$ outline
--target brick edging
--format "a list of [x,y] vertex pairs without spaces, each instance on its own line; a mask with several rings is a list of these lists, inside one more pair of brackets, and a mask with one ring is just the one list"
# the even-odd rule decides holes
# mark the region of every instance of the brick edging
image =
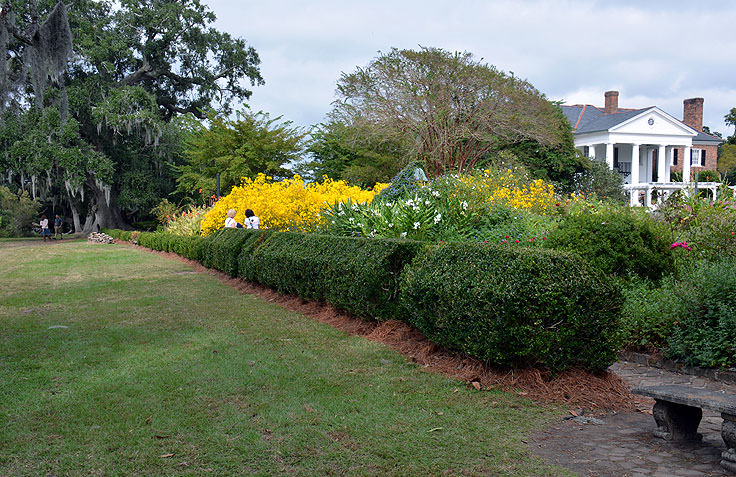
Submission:
[[729,370],[725,370],[713,368],[703,368],[695,366],[689,366],[682,363],[667,359],[659,355],[653,355],[628,351],[619,351],[618,356],[619,360],[627,361],[652,367],[664,369],[671,372],[705,377],[728,384],[736,385],[736,372],[733,368]]

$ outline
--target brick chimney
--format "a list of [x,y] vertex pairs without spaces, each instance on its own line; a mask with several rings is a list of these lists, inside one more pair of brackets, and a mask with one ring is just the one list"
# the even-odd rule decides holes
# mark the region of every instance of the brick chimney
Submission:
[[618,110],[618,101],[619,91],[606,91],[605,94],[605,114],[616,113]]
[[690,99],[685,99],[684,103],[683,122],[697,131],[702,132],[703,120],[703,108],[704,98],[692,98]]

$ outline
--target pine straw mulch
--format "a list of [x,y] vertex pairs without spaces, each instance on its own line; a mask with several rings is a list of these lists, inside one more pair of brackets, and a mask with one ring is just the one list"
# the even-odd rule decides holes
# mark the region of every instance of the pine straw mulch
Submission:
[[336,309],[330,305],[306,300],[295,296],[283,295],[266,287],[231,277],[221,272],[206,268],[199,263],[174,254],[138,247],[158,255],[185,263],[193,267],[196,272],[205,273],[218,277],[222,282],[244,293],[256,295],[266,300],[325,323],[352,335],[357,335],[389,346],[422,366],[424,370],[440,373],[463,382],[476,389],[491,388],[513,392],[540,403],[556,403],[586,409],[586,415],[590,410],[611,412],[639,410],[649,407],[647,399],[632,395],[624,381],[616,374],[606,371],[599,374],[592,374],[581,369],[572,369],[553,375],[535,368],[521,369],[500,369],[489,366],[478,360],[455,353],[439,347],[432,343],[417,330],[402,322],[394,320],[380,323],[368,321]]

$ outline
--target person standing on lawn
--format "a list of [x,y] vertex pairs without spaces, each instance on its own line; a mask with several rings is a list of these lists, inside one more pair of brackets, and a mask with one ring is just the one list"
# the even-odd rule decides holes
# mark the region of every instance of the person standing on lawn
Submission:
[[57,214],[55,217],[54,225],[55,227],[55,234],[54,239],[63,239],[63,234],[62,230],[63,222],[62,218]]
[[39,223],[39,224],[41,228],[43,238],[43,242],[47,240],[47,237],[50,241],[50,234],[48,220],[45,215],[42,215],[41,219]]

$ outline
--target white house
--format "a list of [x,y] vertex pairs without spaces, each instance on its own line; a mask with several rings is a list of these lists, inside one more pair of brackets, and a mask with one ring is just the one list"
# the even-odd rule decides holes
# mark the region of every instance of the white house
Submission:
[[[716,169],[718,145],[724,140],[702,132],[703,98],[697,98],[684,100],[684,112],[682,122],[655,106],[639,109],[624,109],[618,107],[618,91],[607,91],[605,95],[605,107],[601,108],[590,105],[563,106],[563,111],[573,128],[575,147],[581,150],[586,156],[607,162],[609,168],[619,171],[623,176],[626,189],[630,192],[631,205],[641,204],[641,194],[644,193],[644,205],[651,206],[652,190],[658,190],[665,194],[675,190],[688,187],[695,171]],[[683,171],[683,183],[671,183],[671,171]],[[718,183],[701,183],[702,188],[716,188]]]

